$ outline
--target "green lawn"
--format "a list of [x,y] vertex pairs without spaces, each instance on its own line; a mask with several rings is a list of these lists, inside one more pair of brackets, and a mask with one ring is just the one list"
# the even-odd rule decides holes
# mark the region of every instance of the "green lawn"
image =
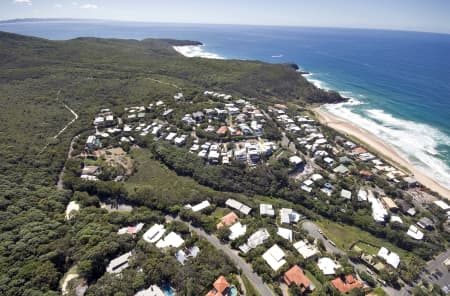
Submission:
[[245,287],[246,293],[247,291],[246,296],[260,296],[260,295],[256,290],[252,284],[250,282],[245,275],[242,275],[241,277]]
[[[400,249],[387,241],[376,237],[356,227],[347,225],[340,224],[332,221],[324,220],[316,221],[316,222],[327,236],[330,239],[335,242],[338,247],[345,251],[347,250],[355,243],[359,240],[375,245],[379,246],[383,246],[394,252],[398,253],[401,257],[405,257],[409,254],[404,250]],[[375,248],[371,247],[371,251],[375,250]],[[378,248],[375,253],[375,255],[378,251]],[[368,246],[367,243],[363,245]]]
[[312,273],[307,270],[304,269],[304,272],[306,275],[311,281],[315,287],[317,289],[322,287],[322,284],[316,279]]

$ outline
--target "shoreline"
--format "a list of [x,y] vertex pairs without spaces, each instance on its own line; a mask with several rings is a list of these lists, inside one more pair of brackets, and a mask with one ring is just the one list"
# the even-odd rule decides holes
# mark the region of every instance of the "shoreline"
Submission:
[[335,116],[320,107],[316,107],[311,109],[316,115],[319,121],[323,124],[346,135],[352,136],[358,139],[362,143],[379,154],[384,160],[401,169],[407,169],[418,182],[431,190],[436,192],[441,195],[442,198],[448,201],[450,200],[450,190],[445,187],[430,177],[425,174],[400,155],[395,149],[388,145],[379,138],[368,131],[348,121],[346,121]]

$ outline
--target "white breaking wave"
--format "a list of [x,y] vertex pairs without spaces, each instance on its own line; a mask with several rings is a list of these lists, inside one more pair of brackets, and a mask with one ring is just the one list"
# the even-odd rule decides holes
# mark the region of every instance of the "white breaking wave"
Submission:
[[361,111],[364,114],[359,114],[352,111],[351,104],[345,103],[339,104],[331,104],[324,106],[328,111],[336,116],[351,122],[363,128],[381,139],[393,147],[412,164],[420,169],[426,174],[447,188],[450,188],[450,167],[441,159],[437,157],[440,153],[438,150],[438,145],[445,145],[450,146],[450,137],[435,128],[428,125],[407,120],[397,118],[382,110],[378,109],[369,109]]
[[187,46],[173,46],[174,49],[178,52],[184,56],[191,58],[192,57],[198,57],[212,59],[225,59],[225,58],[217,54],[204,51],[204,46],[202,45],[189,45]]

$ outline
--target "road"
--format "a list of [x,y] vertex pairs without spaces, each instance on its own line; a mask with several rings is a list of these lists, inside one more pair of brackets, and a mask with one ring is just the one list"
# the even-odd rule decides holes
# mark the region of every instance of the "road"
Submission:
[[[439,255],[434,259],[428,262],[425,267],[426,271],[421,274],[422,279],[439,285],[442,289],[446,286],[450,287],[450,273],[447,269],[442,263],[448,258],[450,258],[450,249],[445,252]],[[432,276],[436,271],[440,271],[442,274],[442,276]]]
[[170,221],[174,220],[179,221],[186,223],[189,227],[191,231],[193,231],[198,235],[204,238],[216,248],[224,252],[242,271],[242,272],[249,280],[260,294],[262,296],[273,296],[275,295],[272,291],[252,269],[252,267],[247,263],[239,256],[237,251],[232,250],[229,246],[221,243],[216,237],[211,235],[207,233],[201,229],[193,226],[183,221],[179,217],[175,218],[166,215],[166,220]]
[[[66,124],[53,138],[56,139],[72,124],[79,118],[79,115],[65,103],[62,103],[64,107],[65,108],[70,112],[71,112],[74,117],[71,121]],[[41,154],[46,150],[49,145],[49,143],[47,143],[39,153],[40,154]],[[59,101],[59,97],[61,92],[61,89],[57,91],[56,101]]]
[[[65,164],[64,166],[60,173],[58,177],[57,188],[58,190],[62,190],[63,188],[63,178],[65,171]],[[79,137],[81,135],[77,135],[73,137],[70,144],[68,153],[67,154],[67,158],[65,159],[69,159],[72,157],[73,147],[73,146],[75,142]]]
[[[335,246],[331,244],[329,240],[324,237],[319,231],[321,229],[317,225],[310,221],[306,221],[302,223],[302,228],[307,231],[309,235],[315,239],[322,239],[325,247],[328,253],[334,253],[344,255],[345,253],[341,250]],[[382,286],[383,290],[389,295],[404,296],[410,295],[407,290],[407,288],[402,288],[401,290],[397,290],[391,287]],[[354,268],[358,273],[365,272],[367,273],[367,267],[363,264],[359,263],[355,263],[349,260],[349,262]],[[370,275],[376,280],[377,280],[377,275]]]

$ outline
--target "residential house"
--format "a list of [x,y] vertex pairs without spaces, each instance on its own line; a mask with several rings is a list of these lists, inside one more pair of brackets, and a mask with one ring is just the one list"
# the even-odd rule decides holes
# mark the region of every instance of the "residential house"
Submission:
[[263,258],[271,268],[275,271],[276,271],[282,266],[286,263],[286,262],[285,258],[284,260],[285,254],[281,248],[276,244],[275,244],[262,255]]
[[345,294],[356,288],[363,288],[363,284],[358,280],[353,277],[353,275],[349,274],[351,275],[347,275],[343,278],[339,277],[329,282],[338,290],[338,291],[344,294]]
[[299,287],[302,292],[303,293],[307,291],[313,291],[315,288],[310,279],[306,276],[304,272],[298,265],[295,265],[285,273],[283,278],[285,282],[289,287],[293,284],[294,284]]
[[179,235],[174,232],[170,232],[167,236],[162,239],[161,239],[156,243],[156,247],[159,248],[173,247],[176,248],[180,247],[184,242],[180,235]]
[[414,225],[410,225],[410,226],[406,234],[414,239],[418,240],[422,240],[424,236],[423,232],[422,232]]
[[417,223],[418,226],[424,229],[431,230],[435,229],[434,228],[434,223],[430,218],[426,217],[422,217]]
[[177,251],[177,252],[175,255],[176,258],[179,263],[180,261],[180,264],[184,265],[185,261],[189,258],[195,258],[199,254],[200,250],[197,246],[194,246],[190,248],[185,248],[181,250]]
[[234,240],[243,235],[246,233],[247,227],[246,225],[243,225],[239,222],[238,222],[229,227],[230,232],[229,239],[233,241]]
[[399,266],[400,262],[400,258],[399,255],[393,252],[391,252],[386,248],[385,247],[381,247],[377,255],[378,257],[383,258],[386,262],[388,264],[394,268],[395,269]]
[[237,210],[246,215],[250,214],[251,208],[245,205],[240,202],[233,199],[228,199],[225,204],[230,207]]
[[331,275],[335,274],[336,270],[340,268],[341,268],[341,266],[331,259],[327,257],[322,257],[321,259],[320,257],[317,264],[319,268],[323,273],[325,275]]
[[255,248],[258,246],[263,244],[270,236],[269,232],[265,229],[264,228],[259,230],[254,233],[247,239],[247,243],[243,244],[244,245],[239,246],[239,248],[244,254],[248,253],[251,249]]
[[299,222],[301,217],[299,213],[296,212],[291,209],[287,208],[281,208],[279,212],[280,216],[280,220],[281,224],[286,224],[295,223]]
[[293,233],[291,229],[284,228],[282,227],[278,227],[278,231],[277,234],[283,238],[291,242],[292,242],[293,238]]
[[166,230],[165,231],[164,225],[160,224],[156,224],[154,225],[144,233],[143,238],[146,242],[153,243],[157,242],[164,234]]
[[230,226],[237,222],[238,218],[238,217],[234,212],[230,212],[230,213],[222,217],[221,222],[216,225],[217,229],[218,229],[224,226]]
[[263,216],[273,216],[275,215],[275,211],[272,205],[270,204],[260,204],[260,215]]
[[151,285],[148,289],[142,290],[136,293],[134,296],[165,296],[164,292],[156,285]]
[[294,248],[298,251],[303,258],[306,259],[312,258],[319,254],[319,251],[317,247],[313,244],[309,244],[307,240],[301,240],[303,241],[299,241],[294,244]]
[[119,273],[123,270],[127,268],[129,266],[128,261],[129,263],[129,259],[132,255],[132,252],[128,252],[110,261],[109,265],[107,266],[106,271],[109,273],[115,273],[113,274]]
[[230,285],[227,281],[224,276],[220,276],[214,283],[213,285],[213,289],[209,291],[206,295],[207,296],[231,296],[231,292]]

